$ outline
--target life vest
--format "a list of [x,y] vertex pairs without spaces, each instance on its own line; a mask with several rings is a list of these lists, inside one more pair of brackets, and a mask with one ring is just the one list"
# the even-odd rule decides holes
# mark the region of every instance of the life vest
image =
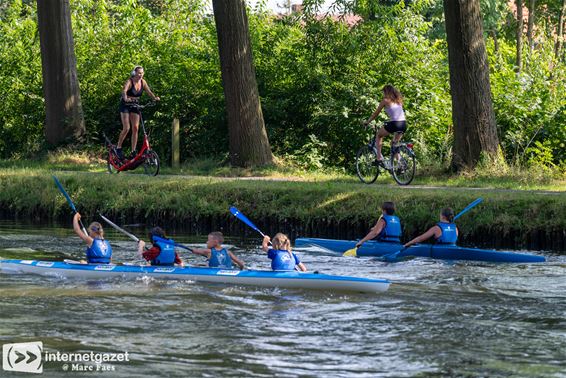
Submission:
[[436,239],[436,243],[441,244],[456,244],[458,237],[457,230],[457,226],[453,223],[446,223],[440,222],[436,224],[441,230],[441,236]]
[[218,250],[211,248],[211,255],[209,261],[209,267],[217,267],[227,269],[232,269],[233,265],[232,260],[228,252],[225,248]]
[[297,264],[295,255],[286,250],[278,250],[270,249],[268,252],[268,256],[272,259],[271,266],[273,271],[292,271],[295,269],[295,265]]
[[385,221],[386,225],[378,236],[378,241],[396,242],[400,242],[400,238],[402,233],[400,221],[398,217],[393,215],[382,215],[382,219]]
[[159,238],[162,240],[166,240],[170,242],[168,243],[164,242],[155,240],[155,244],[159,247],[160,251],[159,255],[151,261],[151,265],[171,266],[174,265],[176,255],[174,245],[174,241],[170,239],[163,239]]
[[86,249],[86,255],[88,263],[98,263],[107,264],[111,262],[112,250],[109,242],[103,239],[94,238],[91,246]]

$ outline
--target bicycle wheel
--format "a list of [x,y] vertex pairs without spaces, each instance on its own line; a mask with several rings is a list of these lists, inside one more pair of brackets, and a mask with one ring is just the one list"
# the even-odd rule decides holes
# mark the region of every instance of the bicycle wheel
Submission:
[[391,173],[396,182],[400,185],[407,185],[413,180],[416,170],[416,161],[415,157],[414,152],[404,145],[398,147],[396,150],[395,156],[391,159],[392,167]]
[[143,164],[144,168],[145,174],[152,176],[156,176],[159,172],[160,164],[158,155],[155,151],[151,150],[149,150],[145,155],[145,160]]
[[116,173],[118,172],[114,166],[113,163],[117,165],[119,165],[119,162],[118,164],[116,163],[120,161],[119,160],[115,154],[111,151],[108,151],[107,158],[107,169],[110,174]]
[[367,145],[360,148],[357,153],[356,158],[356,167],[357,175],[362,182],[368,184],[374,183],[379,175],[379,167],[375,150]]

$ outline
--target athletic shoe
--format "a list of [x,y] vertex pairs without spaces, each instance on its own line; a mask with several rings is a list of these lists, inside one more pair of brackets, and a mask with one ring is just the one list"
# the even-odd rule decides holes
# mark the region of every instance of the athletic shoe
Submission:
[[125,158],[123,153],[122,148],[116,148],[116,153],[117,157],[121,160],[124,160]]

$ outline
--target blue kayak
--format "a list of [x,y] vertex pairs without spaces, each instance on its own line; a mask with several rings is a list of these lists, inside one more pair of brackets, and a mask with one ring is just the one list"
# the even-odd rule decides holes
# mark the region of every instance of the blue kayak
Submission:
[[139,265],[87,264],[61,262],[29,260],[0,260],[0,273],[27,273],[58,277],[91,279],[124,278],[134,278],[142,276],[148,276],[160,279],[186,280],[227,284],[307,289],[314,289],[330,291],[382,292],[387,290],[390,284],[389,280],[344,276],[338,276],[315,273],[291,271],[236,270],[216,268],[200,267],[153,266]]
[[[546,262],[545,257],[537,255],[511,252],[462,247],[453,245],[425,244],[415,244],[395,256],[399,259],[407,257],[424,257],[436,259],[453,260],[464,260],[494,262],[519,263],[529,263]],[[354,248],[357,241],[353,241],[313,238],[299,238],[295,240],[295,247],[303,247],[314,246],[322,248],[330,252],[343,254],[346,251]],[[367,241],[357,251],[356,256],[369,256],[380,257],[397,252],[403,249],[403,245],[391,242]]]

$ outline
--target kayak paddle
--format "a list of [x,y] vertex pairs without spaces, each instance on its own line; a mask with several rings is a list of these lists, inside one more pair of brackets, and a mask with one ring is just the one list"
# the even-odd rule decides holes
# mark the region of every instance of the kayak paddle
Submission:
[[[454,221],[460,217],[476,206],[484,200],[480,197],[472,202],[454,217]],[[384,255],[380,258],[382,259],[389,262],[395,262],[399,254],[403,252],[410,247],[409,245],[409,247],[405,247],[398,251]]]
[[[235,207],[231,206],[229,210],[232,214],[233,215],[250,227],[256,231],[263,237],[267,236],[250,220]],[[273,245],[271,241],[269,241],[269,245]]]
[[136,242],[136,243],[140,241],[140,239],[134,235],[130,233],[114,223],[103,215],[104,214],[99,213],[102,219],[115,229],[120,232],[127,236],[131,239]]
[[[63,194],[71,208],[74,213],[78,213],[78,212],[73,202],[68,194],[65,190],[60,182],[55,175],[52,175],[56,185],[62,194]],[[84,225],[81,220],[79,220],[82,230],[86,236],[88,234]]]
[[480,197],[471,203],[453,218],[456,220],[474,207],[483,201],[483,198]]
[[165,239],[155,235],[152,236],[155,241],[160,242],[178,247],[189,251],[192,252],[192,249],[188,247],[181,244],[175,242],[169,239]]
[[[130,233],[114,223],[106,217],[100,213],[99,214],[102,218],[104,220],[110,225],[118,231],[122,233],[130,238],[135,242],[139,242],[140,239],[134,235]],[[163,242],[163,243],[176,246],[180,248],[188,250],[192,252],[192,249],[181,244],[179,244],[171,240],[158,237],[159,236],[152,236],[155,241]]]
[[343,253],[343,256],[346,257],[356,257],[357,255],[357,251],[359,247],[355,247],[353,248],[348,250]]
[[229,210],[232,214],[251,228],[258,232],[263,238],[266,235],[258,228],[243,214],[235,207],[231,206]]

